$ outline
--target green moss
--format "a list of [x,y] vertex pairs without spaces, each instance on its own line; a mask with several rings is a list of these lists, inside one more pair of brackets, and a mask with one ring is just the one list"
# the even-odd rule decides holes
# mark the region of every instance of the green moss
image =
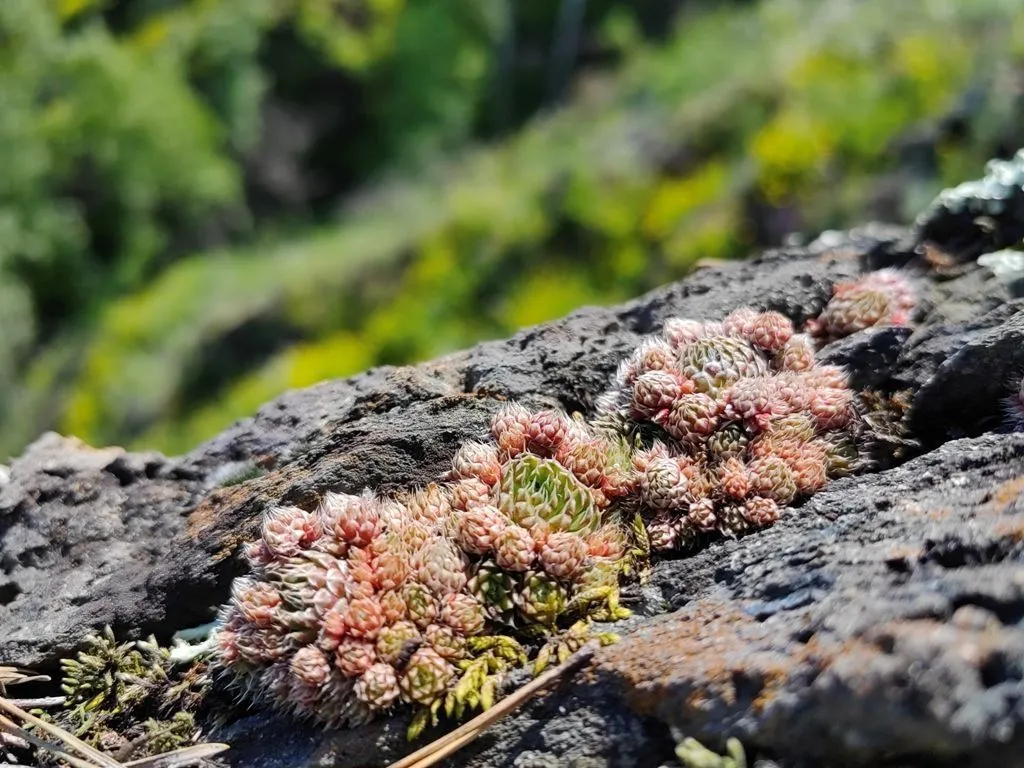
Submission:
[[153,638],[143,641],[118,643],[109,626],[102,633],[85,637],[85,647],[75,658],[62,660],[63,684],[66,699],[62,709],[48,712],[47,717],[92,745],[110,753],[117,754],[118,759],[137,758],[164,753],[193,742],[199,734],[192,713],[186,709],[196,707],[208,682],[195,666],[187,670],[175,669],[168,650],[159,646]]

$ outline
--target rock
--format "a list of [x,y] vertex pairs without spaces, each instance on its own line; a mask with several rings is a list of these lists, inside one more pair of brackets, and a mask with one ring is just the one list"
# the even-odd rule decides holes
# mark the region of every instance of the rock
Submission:
[[991,160],[982,179],[965,182],[954,188],[946,190],[917,218],[916,237],[930,248],[938,249],[938,259],[951,258],[957,261],[973,260],[983,254],[1018,245],[1024,236],[1024,150],[1020,150],[1009,160]]
[[599,655],[591,685],[609,697],[613,690],[638,712],[661,720],[700,740],[717,744],[734,735],[750,748],[820,764],[874,765],[891,758],[945,761],[961,765],[1017,764],[1024,739],[1020,702],[1024,691],[1024,568],[1021,563],[1024,522],[1024,433],[954,441],[893,470],[834,483],[769,532],[706,550],[688,563],[706,575],[680,611],[654,621]]
[[149,577],[168,555],[168,545],[184,531],[187,516],[202,496],[202,486],[194,474],[157,454],[130,454],[119,448],[94,449],[77,440],[49,433],[39,439],[11,464],[7,481],[0,486],[0,599],[0,658],[11,663],[53,669],[55,659],[77,646],[88,631],[108,623],[119,630],[158,626],[167,619],[162,607],[163,596],[153,589]]
[[[427,482],[444,472],[458,443],[484,433],[490,416],[504,399],[588,411],[627,351],[673,314],[716,319],[743,303],[782,311],[800,324],[823,307],[835,282],[878,266],[903,266],[921,273],[925,294],[920,328],[872,330],[831,345],[823,355],[850,368],[856,383],[885,393],[912,392],[911,424],[922,454],[892,469],[838,481],[765,532],[715,544],[692,558],[658,562],[649,585],[629,596],[637,616],[619,626],[625,640],[600,652],[586,669],[491,728],[449,763],[468,766],[647,766],[672,763],[675,732],[717,748],[736,735],[752,757],[780,765],[873,765],[889,759],[974,765],[1012,765],[1024,739],[1024,566],[1024,434],[1000,434],[999,389],[1024,357],[1024,307],[992,273],[968,263],[951,279],[938,280],[917,262],[915,233],[870,226],[850,233],[829,233],[805,248],[784,248],[752,261],[712,267],[616,308],[586,308],[561,320],[419,366],[378,370],[286,394],[183,458],[90,448],[72,439],[46,434],[14,462],[0,488],[0,660],[52,672],[90,630],[111,622],[122,637],[156,633],[159,639],[210,620],[243,566],[238,553],[271,503],[311,505],[326,491],[393,490]],[[232,743],[231,764],[261,767],[386,765],[409,750],[401,716],[349,731],[329,733],[270,712],[237,713],[237,718],[207,734]]]

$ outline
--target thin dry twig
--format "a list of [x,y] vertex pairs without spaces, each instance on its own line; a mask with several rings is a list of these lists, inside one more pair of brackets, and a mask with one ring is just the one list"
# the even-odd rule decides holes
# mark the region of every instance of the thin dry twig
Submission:
[[0,697],[0,708],[10,716],[26,723],[30,723],[69,747],[102,768],[120,768],[120,764],[67,731],[45,721],[20,708],[5,698]]
[[69,764],[74,768],[95,768],[95,763],[80,759],[65,750],[60,746],[40,739],[19,726],[7,717],[0,715],[0,732],[11,735],[29,744],[52,753]]
[[388,768],[429,768],[457,751],[475,739],[491,725],[522,706],[530,699],[552,683],[570,673],[576,671],[588,662],[598,647],[597,642],[586,644],[575,654],[559,666],[542,674],[479,715],[445,736],[427,745],[419,750],[392,764]]
[[221,743],[204,743],[181,748],[168,752],[136,760],[121,764],[123,768],[186,768],[200,764],[203,760],[223,752],[229,749],[229,745]]
[[0,695],[6,693],[4,686],[22,684],[32,682],[47,682],[51,680],[50,676],[37,674],[28,670],[23,670],[16,667],[0,665]]
[[44,709],[50,707],[62,706],[66,701],[66,697],[62,696],[53,696],[49,697],[45,697],[29,699],[17,699],[13,698],[7,699],[13,704],[24,709]]

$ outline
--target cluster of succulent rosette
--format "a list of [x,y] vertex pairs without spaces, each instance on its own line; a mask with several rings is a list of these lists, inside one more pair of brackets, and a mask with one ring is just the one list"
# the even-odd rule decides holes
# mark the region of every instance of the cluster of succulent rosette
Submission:
[[623,440],[600,433],[558,411],[532,412],[509,402],[493,418],[494,443],[470,442],[458,449],[448,481],[396,498],[328,493],[314,512],[292,507],[274,509],[265,517],[261,538],[247,547],[252,576],[236,580],[217,638],[219,657],[254,690],[295,711],[333,725],[357,724],[400,703],[415,705],[432,720],[441,708],[450,713],[489,704],[502,673],[526,660],[520,640],[545,639],[569,616],[618,618],[625,614],[617,605],[618,576],[628,564],[629,540],[614,509],[615,501],[634,491],[629,449]]
[[820,316],[808,322],[808,331],[823,340],[832,340],[848,336],[871,327],[887,325],[901,326],[910,325],[911,316],[917,305],[917,298],[915,289],[905,276],[896,270],[882,269],[868,274],[858,279],[838,283],[834,288],[833,296]]
[[812,338],[795,332],[792,322],[780,313],[739,308],[718,323],[670,318],[661,336],[646,340],[619,368],[615,387],[598,401],[599,423],[638,435],[644,447],[634,453],[639,499],[644,509],[651,549],[656,551],[693,549],[707,534],[737,535],[775,522],[782,508],[823,488],[828,478],[850,472],[857,457],[854,431],[857,418],[854,395],[841,368],[816,364]]
[[599,399],[596,418],[590,423],[556,410],[532,412],[514,403],[504,403],[492,420],[490,441],[463,444],[445,481],[395,497],[327,493],[314,511],[279,506],[266,514],[261,538],[246,547],[252,574],[236,581],[216,634],[218,664],[255,695],[332,726],[358,724],[402,704],[418,709],[410,732],[417,733],[443,711],[454,717],[491,704],[503,675],[538,651],[543,658],[583,641],[585,621],[628,616],[618,603],[620,581],[637,574],[637,561],[650,551],[686,550],[715,535],[735,536],[773,523],[785,507],[822,489],[828,478],[849,472],[857,465],[858,404],[842,370],[815,362],[817,343],[873,324],[907,322],[914,303],[908,282],[897,273],[878,273],[840,287],[824,313],[801,334],[780,312],[738,308],[719,323],[670,318],[660,336],[649,338],[620,366],[613,389]]

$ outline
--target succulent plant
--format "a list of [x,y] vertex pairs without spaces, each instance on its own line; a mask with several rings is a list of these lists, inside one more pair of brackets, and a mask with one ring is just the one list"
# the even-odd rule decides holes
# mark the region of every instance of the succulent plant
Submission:
[[[687,551],[716,536],[737,536],[775,523],[786,505],[819,491],[829,478],[854,470],[859,463],[857,403],[841,369],[817,364],[811,335],[797,333],[785,315],[743,307],[716,323],[671,317],[661,336],[645,339],[619,367],[612,388],[598,399],[596,417],[589,423],[555,409],[532,412],[513,402],[502,404],[491,421],[492,442],[470,441],[458,448],[445,481],[389,498],[328,492],[315,512],[284,506],[267,512],[260,541],[245,547],[252,573],[236,582],[217,631],[217,663],[246,689],[296,713],[336,726],[356,724],[402,704],[416,709],[409,734],[416,735],[443,712],[454,717],[491,704],[504,674],[536,653],[543,662],[572,652],[589,618],[616,619],[629,614],[617,604],[620,579],[635,575],[647,552]],[[909,284],[897,273],[882,273],[836,289],[835,303],[811,329],[821,337],[864,324],[867,317],[905,323],[913,306]]]
[[869,273],[858,279],[839,283],[834,287],[833,294],[821,315],[808,322],[807,331],[820,338],[826,340],[841,338],[877,325],[908,325],[912,314],[917,305],[916,291],[910,279],[896,270],[885,269]]
[[[741,306],[719,323],[674,318],[666,321],[662,337],[644,340],[620,368],[613,388],[599,399],[596,424],[624,435],[640,435],[644,444],[632,452],[638,498],[647,520],[647,533],[652,552],[691,548],[703,534],[737,535],[776,522],[780,508],[820,490],[829,478],[853,470],[858,461],[855,439],[859,421],[856,401],[841,369],[816,364],[812,336],[797,333],[785,315]],[[882,271],[861,280],[856,288],[836,290],[840,298],[868,291],[884,293],[893,311],[888,320],[906,321],[914,298],[908,282],[900,274]]]

